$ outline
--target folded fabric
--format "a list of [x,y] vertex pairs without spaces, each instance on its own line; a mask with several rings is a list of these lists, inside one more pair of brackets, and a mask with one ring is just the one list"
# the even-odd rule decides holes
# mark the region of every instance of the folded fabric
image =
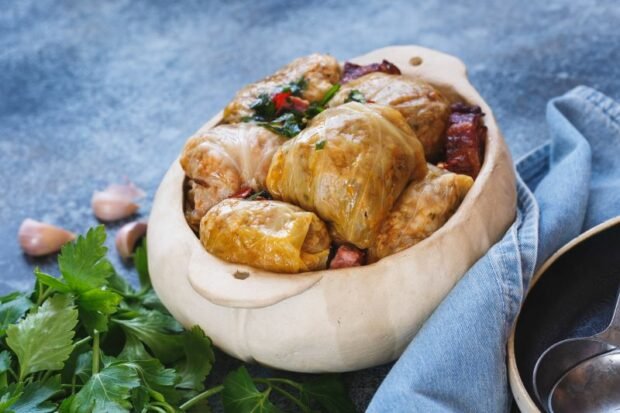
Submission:
[[534,272],[553,252],[580,233],[620,213],[620,104],[591,88],[580,86],[561,97],[551,100],[547,107],[547,120],[551,138],[549,142],[516,162],[518,201],[518,211],[516,219],[501,241],[494,245],[465,275],[427,321],[389,373],[372,400],[366,412],[501,412],[509,410],[511,399],[506,372],[506,341]]

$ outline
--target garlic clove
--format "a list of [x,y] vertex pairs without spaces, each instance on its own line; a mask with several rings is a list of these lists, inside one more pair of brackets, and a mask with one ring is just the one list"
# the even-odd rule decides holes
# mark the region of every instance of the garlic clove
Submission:
[[21,223],[18,233],[18,240],[21,247],[26,254],[33,256],[41,256],[53,253],[59,251],[64,244],[75,239],[76,234],[55,226],[27,218]]
[[138,211],[139,205],[134,202],[133,198],[119,193],[104,191],[95,191],[91,200],[91,205],[95,216],[102,221],[114,221],[129,217]]
[[104,191],[110,193],[129,198],[133,200],[137,200],[145,197],[146,193],[142,189],[130,182],[126,184],[110,184]]
[[117,233],[115,240],[116,247],[119,254],[123,259],[128,259],[132,254],[139,239],[143,237],[146,233],[147,227],[147,223],[143,221],[136,221],[125,224]]
[[129,217],[138,211],[139,206],[135,201],[146,196],[145,192],[134,184],[130,182],[126,184],[110,184],[104,191],[95,191],[92,198],[91,203],[94,214],[97,218],[103,221],[114,221]]

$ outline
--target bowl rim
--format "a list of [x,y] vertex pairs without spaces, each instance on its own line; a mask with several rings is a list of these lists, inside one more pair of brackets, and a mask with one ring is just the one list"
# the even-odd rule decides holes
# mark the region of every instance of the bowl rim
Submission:
[[[516,402],[523,413],[541,413],[533,399],[527,391],[518,370],[515,352],[515,337],[516,329],[521,311],[520,310],[513,323],[510,336],[507,343],[508,352],[508,356],[507,360],[509,381],[512,392]],[[523,303],[533,288],[546,272],[557,260],[582,242],[607,229],[620,224],[620,215],[609,219],[593,227],[574,238],[551,255],[535,273],[532,278],[527,291],[523,299]]]

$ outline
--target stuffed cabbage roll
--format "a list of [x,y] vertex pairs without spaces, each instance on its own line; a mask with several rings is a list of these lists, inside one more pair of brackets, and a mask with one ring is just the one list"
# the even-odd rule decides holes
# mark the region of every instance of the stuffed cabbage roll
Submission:
[[424,147],[425,156],[429,160],[436,160],[442,152],[444,147],[444,136],[450,111],[449,102],[432,86],[422,80],[398,75],[377,72],[368,74],[344,84],[339,91],[330,102],[329,106],[333,107],[341,104],[348,100],[354,99],[370,101],[379,104],[388,105],[400,111],[407,121]]
[[226,199],[210,209],[201,221],[200,230],[200,239],[206,250],[220,258],[230,262],[249,265],[274,272],[293,273],[324,269],[329,255],[331,241],[325,224],[313,213],[283,202],[267,200],[261,201],[251,201],[235,199]]
[[390,214],[382,225],[374,245],[368,250],[369,262],[373,262],[407,248],[419,242],[428,237],[437,230],[454,214],[474,182],[471,177],[445,171],[429,164],[429,171],[423,181],[411,183],[401,195]]
[[313,54],[308,56],[295,59],[289,64],[281,68],[272,75],[264,79],[246,86],[240,90],[224,110],[223,123],[233,123],[240,122],[246,117],[253,116],[252,104],[258,99],[261,94],[272,94],[278,92],[284,85],[304,79],[301,95],[302,98],[308,101],[317,101],[323,98],[326,91],[340,80],[340,65],[334,57],[322,54]]
[[392,108],[372,104],[364,105],[354,101],[334,108],[327,109],[312,120],[300,134],[280,147],[273,158],[267,178],[267,187],[272,196],[314,212],[330,225],[330,234],[339,242],[348,242],[362,249],[370,246],[381,223],[388,214],[397,198],[410,180],[422,179],[427,171],[422,146],[401,114]]
[[248,123],[231,125],[220,125],[200,133],[188,140],[181,155],[180,162],[188,178],[188,189],[186,193],[186,218],[192,227],[197,228],[203,215],[215,204],[244,188],[251,188],[257,191],[265,188],[265,180],[272,157],[279,146],[284,142],[284,138],[262,127]]

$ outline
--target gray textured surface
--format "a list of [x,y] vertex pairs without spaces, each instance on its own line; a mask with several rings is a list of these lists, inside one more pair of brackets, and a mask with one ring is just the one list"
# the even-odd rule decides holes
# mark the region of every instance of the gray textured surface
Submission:
[[[80,233],[96,223],[88,203],[93,190],[128,177],[152,195],[169,164],[176,157],[186,137],[220,109],[240,86],[267,74],[297,56],[316,51],[328,52],[343,60],[389,44],[420,44],[459,56],[468,66],[472,81],[494,110],[515,158],[544,141],[547,133],[544,121],[545,101],[579,84],[588,84],[615,98],[620,98],[620,4],[616,1],[546,1],[528,5],[518,0],[494,2],[389,1],[222,2],[116,1],[100,2],[36,0],[0,1],[0,240],[0,293],[30,287],[34,264],[53,271],[55,259],[33,260],[23,256],[16,243],[16,231],[22,219],[30,217],[58,224]],[[346,376],[359,407],[364,407],[388,368],[379,368]],[[147,216],[151,197],[142,203],[140,216]],[[132,270],[117,263],[128,277],[134,277]],[[112,235],[119,225],[109,225]]]

